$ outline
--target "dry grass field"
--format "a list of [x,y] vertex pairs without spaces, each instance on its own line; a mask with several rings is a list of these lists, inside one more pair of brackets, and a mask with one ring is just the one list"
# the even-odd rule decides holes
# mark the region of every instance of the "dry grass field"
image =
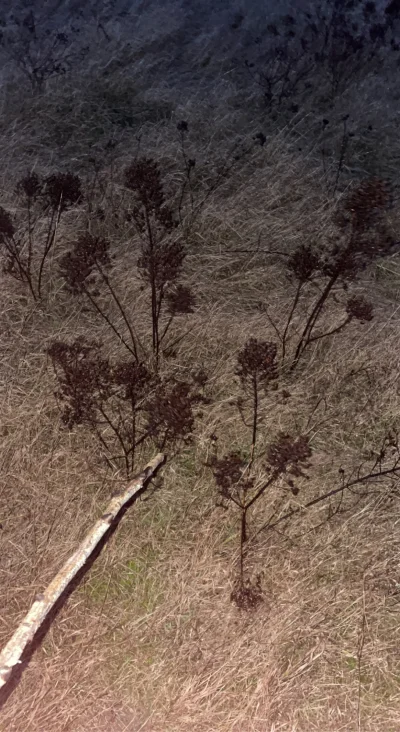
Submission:
[[[156,480],[129,511],[81,583],[62,608],[0,712],[0,732],[398,732],[400,725],[400,470],[356,484],[357,477],[371,473],[385,437],[392,435],[392,443],[379,463],[381,471],[396,464],[395,437],[400,426],[400,249],[393,243],[389,255],[376,257],[349,282],[349,294],[369,297],[375,316],[365,323],[355,319],[332,335],[313,341],[293,371],[283,367],[272,387],[261,393],[254,479],[263,481],[266,449],[280,432],[306,436],[313,455],[296,491],[289,489],[283,473],[249,510],[250,536],[245,556],[246,578],[261,583],[262,601],[245,610],[230,599],[238,574],[240,521],[232,500],[222,508],[209,460],[237,450],[249,462],[252,436],[236,405],[242,389],[236,372],[238,355],[249,338],[278,342],[293,304],[295,284],[288,276],[287,259],[300,245],[327,245],[337,234],[334,214],[359,183],[372,177],[389,183],[393,202],[383,216],[394,242],[400,238],[398,108],[398,65],[392,61],[380,70],[372,65],[355,77],[328,103],[322,76],[312,97],[303,89],[299,109],[290,116],[287,107],[273,115],[244,61],[258,56],[254,36],[268,20],[262,3],[227,3],[149,2],[82,4],[83,16],[74,17],[74,3],[38,3],[36,35],[29,52],[43,59],[54,32],[66,32],[60,53],[70,57],[63,73],[56,70],[38,86],[27,68],[25,34],[4,9],[0,101],[0,205],[19,222],[23,209],[14,187],[31,170],[43,176],[67,171],[80,176],[84,197],[63,213],[46,266],[43,297],[35,302],[24,283],[0,272],[0,648],[7,642],[34,600],[77,547],[126,476],[89,429],[66,429],[54,393],[58,387],[47,350],[55,340],[70,343],[79,336],[100,340],[107,358],[118,359],[123,349],[115,334],[85,298],[69,294],[60,275],[60,261],[80,234],[88,230],[109,240],[114,255],[110,272],[120,301],[144,344],[151,341],[152,327],[148,294],[137,269],[141,240],[126,212],[131,205],[123,173],[132,162],[144,156],[158,162],[168,200],[175,211],[185,176],[185,157],[194,159],[193,196],[202,204],[196,217],[189,216],[190,196],[186,188],[182,227],[187,252],[180,280],[194,291],[195,307],[170,325],[176,351],[160,365],[179,379],[195,368],[207,371],[206,399],[189,443],[164,448],[168,459]],[[338,327],[347,295],[338,279],[318,324],[325,333]],[[322,286],[316,279],[291,323],[298,334]],[[122,315],[102,290],[96,300],[123,330]],[[137,473],[158,450],[148,442],[137,456]],[[353,480],[355,485],[306,509],[304,505]],[[36,242],[43,241],[46,217],[37,222]],[[271,523],[288,513],[292,515],[272,528]],[[186,120],[188,132],[176,128]],[[21,2],[20,19],[28,13]]]

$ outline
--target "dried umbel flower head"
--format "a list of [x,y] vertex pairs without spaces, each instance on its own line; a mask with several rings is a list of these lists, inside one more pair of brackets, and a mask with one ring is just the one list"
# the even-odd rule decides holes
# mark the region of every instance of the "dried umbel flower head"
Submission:
[[311,246],[303,244],[296,248],[292,255],[289,258],[287,266],[290,273],[293,273],[298,281],[304,283],[310,280],[320,267],[320,260],[319,255],[315,252]]
[[18,267],[18,262],[20,257],[21,247],[21,242],[17,239],[14,238],[15,232],[14,226],[11,215],[2,207],[0,205],[0,243],[5,247],[3,252],[5,259],[3,266],[3,272],[19,279],[23,279],[23,275],[21,272],[21,268]]
[[112,382],[112,375],[109,361],[100,355],[101,343],[80,337],[72,344],[56,341],[48,348],[47,352],[51,359],[60,384],[60,388],[56,395],[64,407],[62,414],[62,419],[65,425],[71,429],[76,425],[88,424],[93,426],[96,424],[98,407],[110,397]]
[[236,370],[236,374],[240,379],[243,386],[247,384],[249,380],[265,383],[277,378],[277,366],[276,362],[277,348],[276,344],[272,342],[260,341],[255,338],[250,338],[238,355],[238,366]]
[[153,381],[153,376],[143,363],[138,363],[133,360],[120,363],[113,368],[112,374],[114,383],[123,389],[123,398],[131,403],[136,403],[148,390]]
[[86,289],[91,287],[95,284],[96,276],[99,272],[109,268],[111,264],[109,249],[110,244],[105,238],[94,236],[88,232],[79,236],[73,246],[73,249],[65,254],[60,261],[60,274],[64,278],[68,290],[74,294],[80,294]]
[[209,464],[212,469],[214,476],[220,495],[224,498],[232,499],[233,494],[236,494],[239,489],[245,492],[253,487],[254,483],[254,479],[249,476],[245,477],[245,470],[248,463],[243,458],[238,452],[232,452],[218,460],[214,457]]
[[[382,179],[376,178],[370,178],[360,183],[347,194],[344,199],[336,223],[340,225],[340,221],[342,221],[342,225],[349,221],[354,231],[363,232],[375,225],[381,219],[384,212],[391,206],[392,200],[392,195],[388,183]],[[344,215],[344,218],[340,219],[341,211]]]
[[164,197],[160,171],[157,163],[153,160],[149,158],[141,158],[132,163],[125,171],[125,185],[137,194],[140,200],[146,207],[153,208],[160,208],[164,201]]
[[[166,205],[160,170],[158,164],[153,160],[149,158],[140,158],[131,164],[125,171],[125,184],[130,190],[136,194],[138,205],[135,206],[132,212],[132,216],[136,224],[140,230],[145,230],[148,225],[148,216],[153,215],[164,229],[171,230],[175,225],[171,210]],[[146,213],[146,215],[140,208],[140,204]]]
[[352,318],[354,318],[362,322],[370,322],[373,318],[373,306],[371,302],[367,300],[364,296],[354,296],[349,298],[347,302],[346,309],[347,314]]
[[58,173],[47,176],[44,181],[44,188],[43,193],[45,202],[53,209],[64,211],[70,206],[78,203],[82,200],[83,196],[81,188],[81,181],[79,177],[70,173]]
[[167,383],[160,383],[151,401],[148,405],[148,431],[160,446],[164,446],[167,441],[172,443],[180,441],[186,443],[190,442],[191,434],[194,429],[195,417],[193,407],[201,401],[198,393],[194,392],[190,383],[172,380]]
[[268,464],[275,470],[280,473],[288,473],[296,477],[305,477],[303,470],[309,468],[308,458],[310,458],[312,453],[307,436],[300,436],[295,438],[288,434],[281,432],[273,443],[267,448],[267,456]]
[[182,314],[189,314],[194,312],[195,300],[193,293],[189,287],[181,285],[177,285],[174,290],[168,293],[166,297],[167,305],[167,309],[170,315],[174,316]]
[[35,172],[31,172],[19,180],[16,187],[16,191],[18,195],[23,195],[27,198],[29,202],[39,197],[41,193],[42,189],[42,182],[39,177]]

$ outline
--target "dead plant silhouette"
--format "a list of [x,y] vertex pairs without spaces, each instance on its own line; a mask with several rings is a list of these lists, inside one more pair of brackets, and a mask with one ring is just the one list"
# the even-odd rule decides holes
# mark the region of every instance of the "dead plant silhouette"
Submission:
[[284,13],[275,22],[267,24],[267,34],[257,40],[256,53],[245,64],[248,74],[261,90],[266,108],[269,112],[276,113],[284,110],[293,116],[297,114],[307,96],[311,94],[319,87],[326,91],[325,104],[331,107],[337,97],[347,89],[351,83],[388,62],[391,50],[396,50],[396,34],[394,22],[400,13],[394,1],[385,8],[363,0],[329,0],[325,2],[318,2],[308,9],[299,9],[296,14]]
[[[43,281],[45,266],[51,251],[55,245],[58,226],[66,210],[82,201],[81,179],[71,173],[57,173],[42,178],[33,172],[20,179],[16,187],[16,191],[22,211],[16,222],[4,208],[0,206],[0,243],[4,260],[4,272],[27,286],[34,300],[41,300],[43,293]],[[44,234],[38,232],[39,224],[44,220]]]
[[[149,357],[149,349],[157,369],[162,348],[170,349],[174,342],[164,343],[175,318],[192,313],[195,305],[195,298],[190,288],[178,282],[186,255],[179,223],[174,217],[172,209],[166,204],[160,171],[157,162],[147,158],[140,158],[125,170],[125,184],[134,196],[126,214],[127,219],[133,222],[140,242],[140,255],[137,261],[137,271],[150,292],[150,317],[152,337],[150,349],[140,341],[135,328],[134,316],[123,306],[116,286],[109,272],[113,259],[110,242],[106,239],[87,232],[78,237],[60,261],[60,273],[64,280],[68,291],[75,296],[83,295],[89,302],[92,308],[106,323],[137,363]],[[100,290],[108,292],[122,319],[126,332],[121,331],[121,326],[112,319],[108,308],[99,302]]]
[[102,343],[81,338],[70,344],[55,340],[48,350],[59,387],[55,394],[61,410],[63,422],[68,429],[83,427],[90,430],[104,450],[105,457],[115,467],[122,466],[128,479],[136,468],[138,451],[145,449],[151,444],[162,450],[168,445],[172,448],[189,442],[195,426],[196,408],[206,401],[195,372],[191,382],[176,379],[172,376],[162,378],[134,359],[113,362],[102,354]]
[[0,37],[0,43],[8,58],[12,60],[21,73],[29,82],[32,92],[38,94],[43,92],[48,81],[55,77],[64,76],[70,69],[73,63],[82,62],[89,49],[83,47],[74,49],[70,40],[79,33],[79,20],[77,25],[70,20],[67,27],[61,31],[54,27],[54,13],[48,11],[45,16],[31,8],[28,13],[16,8],[17,12],[12,15],[9,23],[5,24]]
[[[238,366],[236,372],[240,380],[244,395],[237,404],[244,424],[251,429],[250,459],[246,459],[238,452],[234,451],[219,459],[214,455],[208,464],[212,469],[222,507],[230,502],[237,506],[240,516],[239,561],[239,572],[230,598],[242,609],[254,608],[262,599],[261,578],[257,577],[255,582],[246,576],[245,568],[246,546],[248,539],[248,519],[249,511],[278,479],[283,478],[295,496],[299,491],[292,478],[306,477],[303,471],[310,466],[307,462],[312,453],[307,438],[302,436],[294,437],[281,432],[259,458],[267,458],[262,468],[266,478],[257,479],[253,468],[256,455],[256,446],[260,421],[259,413],[261,389],[267,389],[270,382],[277,378],[276,345],[270,342],[264,342],[251,338],[237,356]],[[244,412],[248,400],[250,404],[251,421],[247,423]]]
[[[295,286],[292,304],[282,330],[272,323],[281,343],[281,362],[284,367],[290,350],[289,370],[294,371],[306,352],[312,344],[340,332],[354,320],[364,323],[373,319],[373,306],[364,295],[350,296],[343,303],[345,317],[332,327],[320,326],[328,306],[339,290],[346,294],[350,286],[368,266],[389,253],[393,238],[385,224],[384,215],[390,206],[392,198],[388,183],[379,179],[368,179],[355,186],[340,202],[334,216],[336,233],[323,244],[300,244],[286,260],[287,279]],[[307,313],[304,322],[298,314],[301,306],[310,302],[307,306]],[[301,321],[295,325],[296,318]]]

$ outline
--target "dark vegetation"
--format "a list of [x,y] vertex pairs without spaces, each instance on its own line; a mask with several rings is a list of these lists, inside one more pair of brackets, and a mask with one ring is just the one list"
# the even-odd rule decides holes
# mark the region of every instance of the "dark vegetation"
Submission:
[[354,80],[361,80],[366,74],[380,70],[383,64],[390,64],[390,51],[397,62],[400,49],[398,41],[396,22],[400,14],[398,3],[392,2],[383,8],[378,8],[378,3],[361,0],[332,0],[314,4],[312,9],[278,17],[276,21],[267,25],[262,37],[255,39],[258,48],[256,61],[247,61],[246,65],[251,75],[260,87],[266,107],[276,113],[284,110],[296,115],[306,97],[315,99],[322,84],[325,92],[318,99],[319,104],[328,110],[339,94],[343,94]]
[[[302,244],[293,251],[286,260],[288,282],[294,286],[293,302],[281,332],[275,323],[271,323],[281,344],[281,363],[285,365],[289,353],[289,369],[294,372],[306,350],[315,342],[340,332],[354,319],[364,323],[373,319],[373,304],[364,296],[348,296],[349,287],[366,268],[392,251],[397,241],[384,224],[384,214],[391,204],[391,195],[384,180],[368,179],[357,185],[343,197],[333,219],[335,230],[327,239],[326,243],[321,242]],[[344,315],[337,324],[326,329],[321,323],[330,302],[335,295],[335,304],[339,304],[338,291],[347,294],[347,300],[343,303]],[[303,297],[311,304],[305,316],[299,318]],[[297,328],[292,326],[297,319]]]
[[43,282],[46,264],[55,246],[58,228],[63,215],[69,208],[82,200],[81,182],[78,176],[68,173],[55,173],[42,179],[33,171],[18,182],[16,189],[17,202],[21,211],[15,218],[1,206],[0,211],[0,237],[5,262],[4,271],[27,286],[34,300],[41,300],[43,293]]

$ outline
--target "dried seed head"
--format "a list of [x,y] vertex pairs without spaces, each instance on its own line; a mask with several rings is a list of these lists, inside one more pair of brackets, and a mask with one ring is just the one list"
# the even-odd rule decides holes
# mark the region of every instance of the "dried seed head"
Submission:
[[97,273],[96,268],[107,269],[111,266],[111,261],[109,253],[109,242],[101,237],[96,237],[87,232],[77,239],[71,251],[66,253],[60,260],[60,273],[66,282],[67,288],[71,293],[76,294],[82,293],[84,289],[92,286],[95,282]]
[[262,132],[258,132],[254,137],[255,140],[259,143],[261,147],[263,147],[267,140],[266,136]]
[[47,204],[56,210],[60,207],[62,211],[66,210],[69,206],[80,202],[83,197],[80,178],[70,173],[57,173],[46,177],[44,183],[44,198]]
[[298,281],[303,283],[310,280],[320,266],[320,259],[317,253],[313,250],[311,246],[302,244],[298,247],[289,258],[288,265],[289,272],[293,273]]
[[360,183],[346,195],[339,210],[339,218],[335,221],[339,225],[345,225],[350,222],[353,230],[361,233],[366,231],[380,221],[384,212],[392,205],[392,195],[388,183],[382,179],[376,178],[370,178]]
[[238,452],[232,452],[219,460],[215,460],[211,463],[214,476],[217,485],[221,490],[221,492],[225,495],[229,494],[232,488],[241,482],[246,463]]
[[200,401],[198,394],[194,393],[192,385],[186,382],[172,381],[165,384],[161,382],[153,398],[149,403],[147,408],[148,414],[148,429],[153,438],[163,445],[166,441],[174,443],[178,441],[189,442],[194,428],[195,416],[193,410],[194,405]]
[[177,285],[173,291],[168,293],[166,297],[167,303],[167,309],[170,314],[174,316],[176,315],[194,313],[195,299],[190,288],[182,285]]
[[238,501],[242,500],[245,495],[254,485],[254,478],[245,474],[247,463],[238,452],[232,452],[218,460],[214,455],[207,464],[212,469],[214,477],[220,496],[226,499]]
[[16,191],[18,195],[25,195],[28,200],[36,199],[40,195],[42,188],[42,183],[38,175],[34,171],[21,178],[16,187]]
[[347,301],[346,310],[347,314],[352,318],[356,318],[362,322],[367,322],[373,320],[373,306],[371,302],[367,300],[364,296],[353,296]]
[[276,344],[272,342],[259,341],[255,338],[250,338],[247,342],[237,358],[238,364],[236,371],[236,375],[240,378],[242,385],[246,385],[249,380],[255,380],[263,382],[268,382],[273,379],[277,378],[277,366],[276,362],[277,348]]
[[100,352],[101,344],[96,341],[91,341],[80,337],[72,344],[56,341],[48,348],[47,352],[58,375],[60,386],[57,396],[64,405],[62,419],[65,425],[71,429],[76,425],[88,424],[92,426],[96,425],[98,407],[108,399],[111,393],[112,383],[112,373],[108,359],[101,356]]
[[[159,166],[155,161],[149,158],[140,158],[129,166],[125,171],[125,185],[136,195],[138,205],[134,206],[132,213],[132,217],[140,230],[145,230],[147,215],[153,215],[161,226],[167,230],[171,230],[175,225],[171,210],[165,203],[164,193]],[[147,214],[146,216],[140,207],[143,207]]]
[[312,453],[307,436],[300,436],[295,438],[285,433],[280,433],[276,439],[269,447],[267,451],[267,457],[268,463],[272,468],[280,473],[285,473],[287,472],[296,477],[304,476],[303,469],[308,468],[309,464],[306,462]]
[[135,402],[145,394],[148,390],[153,381],[153,377],[144,364],[131,361],[119,363],[113,368],[112,373],[113,380],[115,384],[123,388],[123,398],[131,402]]
[[160,208],[164,200],[160,171],[158,165],[154,160],[147,158],[141,158],[131,164],[125,171],[125,183],[128,188],[136,193],[143,204],[152,208]]
[[231,601],[235,603],[239,609],[247,611],[254,610],[264,599],[264,595],[261,584],[261,575],[257,575],[255,580],[246,579],[244,582],[239,579],[231,593]]
[[138,260],[137,265],[140,273],[143,279],[151,285],[153,281],[158,289],[164,288],[167,284],[174,283],[179,277],[186,254],[184,247],[182,242],[165,242],[159,243],[156,247],[144,246],[141,255]]

